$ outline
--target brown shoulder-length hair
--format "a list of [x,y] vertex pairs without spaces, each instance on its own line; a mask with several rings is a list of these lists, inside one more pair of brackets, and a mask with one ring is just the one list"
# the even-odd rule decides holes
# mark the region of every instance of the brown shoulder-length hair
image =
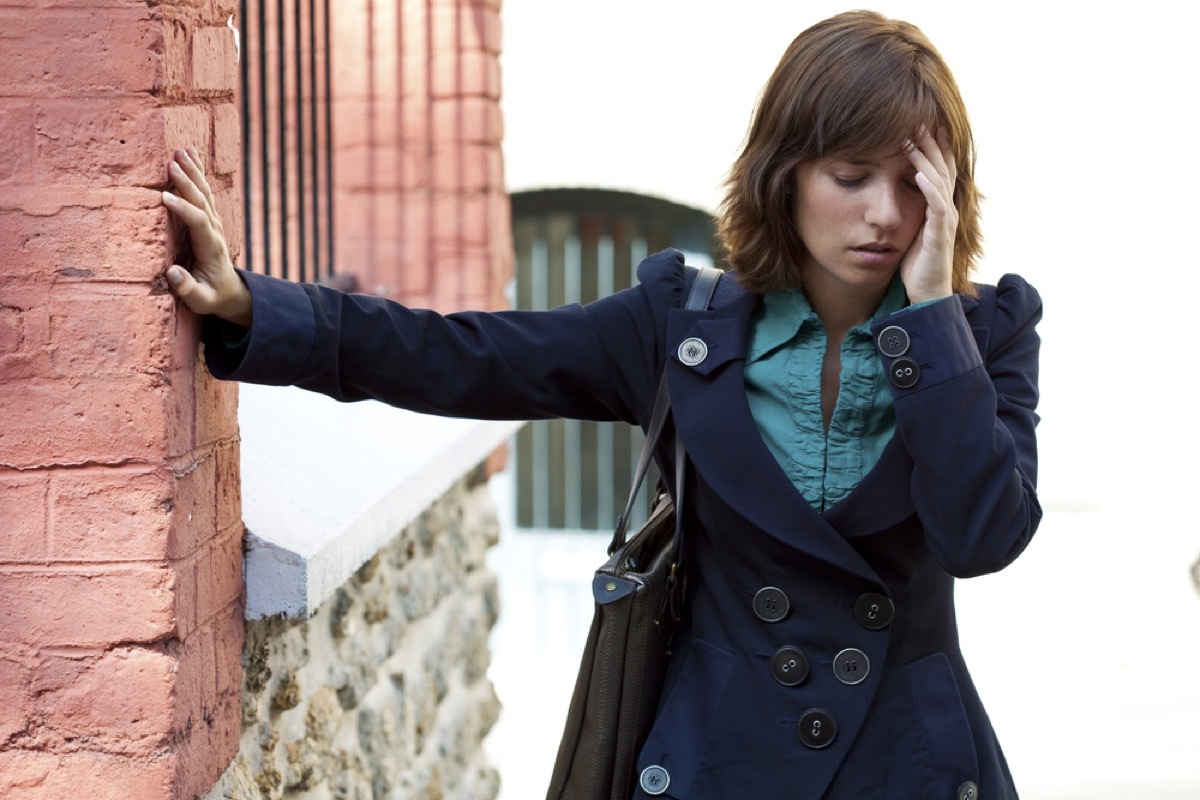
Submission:
[[763,91],[748,134],[745,148],[731,169],[718,219],[718,235],[741,285],[758,293],[799,288],[804,251],[794,220],[795,169],[801,163],[828,157],[860,156],[899,149],[904,139],[914,139],[919,128],[947,128],[956,161],[957,179],[953,195],[959,216],[954,249],[952,287],[955,292],[973,295],[977,292],[968,277],[983,249],[979,223],[979,195],[973,179],[975,152],[970,125],[956,82],[940,54],[916,26],[868,11],[852,11],[824,20],[801,33],[788,48]]

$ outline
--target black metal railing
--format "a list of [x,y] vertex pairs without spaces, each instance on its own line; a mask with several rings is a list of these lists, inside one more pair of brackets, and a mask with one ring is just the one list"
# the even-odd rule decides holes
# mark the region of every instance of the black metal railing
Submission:
[[330,0],[240,0],[241,49],[240,60],[244,208],[245,212],[243,263],[253,271],[299,281],[326,281],[333,273],[333,163],[332,152]]

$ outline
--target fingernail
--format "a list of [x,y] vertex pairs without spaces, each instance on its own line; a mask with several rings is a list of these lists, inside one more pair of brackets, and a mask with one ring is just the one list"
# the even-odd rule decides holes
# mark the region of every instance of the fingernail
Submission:
[[163,191],[162,196],[164,203],[168,205],[173,205],[177,199],[176,196],[167,191]]
[[166,278],[169,284],[173,286],[178,286],[183,280],[182,270],[177,266],[171,266],[166,273]]

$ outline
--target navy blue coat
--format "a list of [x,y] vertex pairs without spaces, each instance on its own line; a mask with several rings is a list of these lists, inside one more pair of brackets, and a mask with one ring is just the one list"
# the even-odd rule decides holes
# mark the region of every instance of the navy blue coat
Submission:
[[[443,316],[378,299],[246,274],[254,302],[254,323],[248,347],[227,348],[213,326],[206,335],[208,367],[216,377],[269,384],[293,384],[344,400],[374,399],[423,412],[467,417],[521,419],[564,417],[647,424],[656,385],[666,363],[674,420],[690,460],[687,513],[691,567],[688,612],[677,642],[656,721],[637,768],[661,767],[656,792],[670,779],[663,797],[708,800],[736,798],[951,800],[973,788],[985,800],[1017,797],[1003,755],[960,653],[953,602],[954,579],[1000,570],[1022,552],[1042,516],[1035,494],[1039,296],[1025,281],[1012,275],[970,297],[912,309],[872,324],[875,335],[892,323],[904,328],[919,376],[910,388],[893,387],[898,429],[877,464],[845,501],[820,514],[797,492],[760,437],[747,405],[743,376],[749,321],[758,299],[727,276],[712,310],[692,313],[681,308],[693,273],[674,250],[649,257],[638,270],[640,285],[594,303],[542,312],[461,313]],[[804,682],[786,686],[777,654],[785,646],[797,648],[809,668]],[[681,341],[695,337],[707,343],[707,358],[689,367],[675,355]],[[671,473],[669,451],[657,454],[663,473]],[[763,621],[764,602],[782,620]]]

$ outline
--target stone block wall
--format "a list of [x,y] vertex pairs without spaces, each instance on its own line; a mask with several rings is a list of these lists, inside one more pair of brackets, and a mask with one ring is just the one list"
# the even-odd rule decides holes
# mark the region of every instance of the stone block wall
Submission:
[[499,611],[495,576],[485,569],[485,554],[499,532],[481,470],[463,481],[396,537],[307,621],[266,620],[248,623],[243,662],[241,749],[231,766],[205,800],[302,797],[306,800],[374,800],[378,798],[441,798],[461,800],[491,800],[498,792],[498,773],[482,759],[481,742],[498,715],[499,703],[485,674],[489,661],[487,637]]

